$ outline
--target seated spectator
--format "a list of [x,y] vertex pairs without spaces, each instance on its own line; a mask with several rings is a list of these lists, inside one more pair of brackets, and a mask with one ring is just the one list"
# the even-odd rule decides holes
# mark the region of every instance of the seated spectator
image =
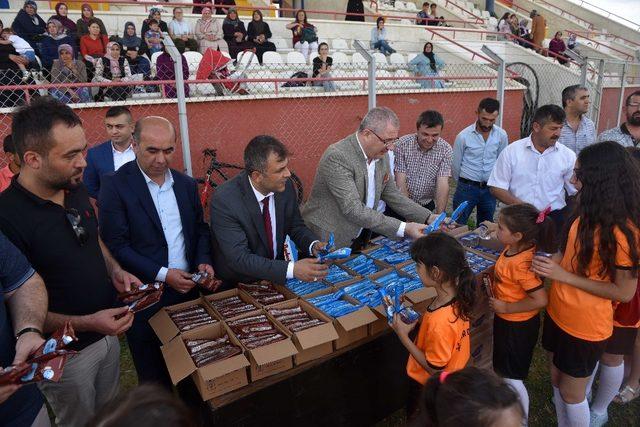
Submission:
[[[566,46],[562,38],[562,31],[556,32],[554,37],[549,43],[549,51],[554,53],[558,55],[563,55],[566,49]],[[562,66],[568,64],[568,60],[562,58],[554,55],[553,55]]]
[[[35,52],[28,42],[13,33],[12,28],[3,28],[0,33],[0,44],[11,45],[16,51],[19,56],[14,58],[17,65],[23,73],[23,80],[28,80],[29,76],[27,69],[27,67],[31,68],[33,67],[37,68],[37,63],[35,59]],[[0,28],[1,26],[1,20],[0,22]]]
[[[236,5],[235,0],[215,0],[214,3],[217,6],[234,6]],[[228,15],[229,9],[230,8],[222,7],[216,7],[215,14],[218,15]],[[209,4],[212,1],[208,1]]]
[[516,14],[513,13],[509,15],[509,24],[511,32],[512,35],[518,36],[519,34],[519,25],[518,20]]
[[144,81],[150,79],[151,66],[149,60],[144,56],[139,54],[139,50],[134,47],[124,49],[129,65],[132,75],[141,74]]
[[501,33],[506,35],[501,39],[506,40],[508,39],[507,34],[512,34],[512,32],[510,22],[510,13],[506,12],[500,19],[498,22],[497,26],[497,30],[500,34]]
[[[72,46],[68,44],[61,44],[58,48],[58,59],[54,59],[51,71],[51,83],[55,84],[76,83],[85,83],[88,81],[86,67],[83,61],[74,59],[74,52]],[[90,102],[92,99],[89,87],[82,87],[70,88],[57,88],[51,90],[51,95],[57,99],[64,103]]]
[[268,51],[276,51],[276,45],[268,40],[272,37],[272,34],[268,23],[264,22],[262,12],[259,10],[254,10],[252,16],[252,21],[248,24],[247,35],[248,40],[253,43],[259,63],[262,64],[263,54]]
[[[313,59],[313,77],[331,78],[332,57],[328,56],[329,52],[329,48],[328,44],[323,42],[319,44],[318,52],[318,56]],[[326,92],[335,91],[336,87],[335,82],[331,80],[326,81],[314,81],[312,86],[322,86]]]
[[0,170],[0,192],[4,191],[9,186],[14,175],[18,174],[20,169],[20,158],[16,151],[15,145],[12,138],[11,133],[3,139],[3,149],[7,165]]
[[389,44],[387,40],[387,34],[385,26],[385,19],[382,17],[378,17],[376,23],[376,27],[372,29],[371,34],[371,39],[370,44],[372,49],[376,49],[383,53],[384,55],[388,56],[391,54],[396,52]]
[[163,49],[162,39],[162,35],[160,31],[159,24],[155,19],[151,19],[148,23],[148,30],[144,33],[144,37],[148,52],[152,55],[157,52],[161,52]]
[[[428,42],[423,46],[423,55],[418,55],[413,59],[408,64],[411,71],[422,77],[430,77],[439,76],[439,71],[446,65],[433,51],[433,43]],[[419,80],[418,82],[422,88],[444,88],[444,82],[441,80]]]
[[183,9],[179,7],[175,7],[173,10],[173,18],[168,27],[168,32],[174,42],[176,47],[180,53],[184,53],[187,48],[190,51],[198,51],[198,44],[195,38],[194,32],[189,22],[184,19],[184,14]]
[[365,21],[363,0],[348,0],[347,4],[346,13],[350,15],[345,15],[345,21],[359,22],[363,22]]
[[428,25],[433,26],[447,26],[445,22],[445,20],[444,16],[438,16],[437,7],[437,2],[436,4],[435,2],[431,4],[430,9],[430,14],[432,20],[428,21]]
[[[120,45],[116,42],[109,42],[104,56],[95,61],[95,74],[92,82],[124,82],[132,80],[132,74],[129,65],[128,60],[120,55],[121,51]],[[131,86],[110,86],[100,91],[97,101],[101,101],[103,97],[102,94],[110,98],[114,101],[118,101],[125,100],[131,93]]]
[[93,79],[94,64],[98,58],[102,58],[105,54],[107,50],[107,46],[109,42],[107,36],[101,33],[99,22],[93,19],[88,26],[89,34],[82,36],[80,40],[80,52],[83,59],[84,59],[87,66],[88,78]]
[[246,41],[247,34],[244,23],[238,18],[237,11],[235,8],[229,8],[229,12],[227,16],[223,21],[223,27],[224,39],[227,43],[230,55],[233,59],[237,58],[238,54],[248,49],[253,49],[253,44]]
[[421,25],[426,26],[428,22],[428,21],[431,17],[429,14],[430,9],[430,5],[429,2],[424,2],[422,5],[422,10],[417,13],[416,24],[417,25]]
[[149,29],[150,24],[153,19],[158,22],[159,31],[168,33],[168,26],[166,22],[161,19],[161,9],[156,7],[152,7],[150,11],[148,18],[144,20],[141,30],[141,34],[144,38],[144,36]]
[[520,45],[526,48],[533,49],[533,45],[526,42],[532,42],[531,34],[528,25],[528,20],[523,18],[519,24],[519,30],[518,35],[522,40],[518,41]]
[[[22,81],[22,75],[18,64],[21,63],[25,66],[28,65],[28,60],[24,57],[20,56],[12,44],[0,44],[0,87],[11,85],[19,85]],[[22,91],[10,90],[0,90],[0,107],[12,107],[18,104],[23,99],[23,95]],[[6,28],[2,31],[5,35]]]
[[72,20],[68,18],[68,6],[64,3],[57,3],[55,7],[56,14],[49,19],[55,19],[59,21],[63,25],[66,35],[70,36],[75,45],[76,40],[77,26]]
[[72,46],[75,45],[74,40],[69,36],[65,34],[63,25],[55,19],[50,19],[47,25],[47,36],[42,41],[40,54],[40,58],[43,66],[45,69],[50,70],[54,60],[58,58],[58,50],[59,46],[64,44]]
[[35,51],[39,51],[39,45],[46,32],[46,23],[37,13],[37,3],[33,0],[26,0],[23,7],[18,13],[11,26],[15,34],[28,42]]
[[196,39],[198,40],[200,53],[204,54],[209,48],[216,50],[228,51],[229,50],[226,42],[223,37],[224,37],[221,20],[213,17],[211,9],[205,6],[202,10],[202,17],[196,21],[195,30]]
[[286,28],[292,31],[293,35],[293,47],[297,50],[302,53],[308,62],[310,50],[317,50],[318,46],[318,40],[316,27],[308,23],[306,12],[302,8],[296,12],[295,21],[286,25]]
[[96,22],[99,27],[101,35],[108,36],[106,28],[102,20],[94,16],[94,12],[92,8],[89,4],[86,3],[81,6],[81,18],[77,20],[76,24],[77,32],[77,38],[90,34],[89,27],[92,22]]
[[[173,61],[165,47],[163,53],[159,55],[156,61],[156,80],[174,80],[176,79]],[[175,84],[164,84],[163,89],[165,97],[170,98],[177,98],[177,89]],[[189,67],[186,58],[181,54],[183,76],[187,79],[189,75]],[[189,85],[184,84],[185,97],[189,97]]]
[[123,49],[131,49],[135,48],[141,55],[146,49],[146,45],[143,41],[142,38],[137,35],[136,31],[136,27],[134,23],[130,21],[125,23],[125,29],[122,37],[118,41]]

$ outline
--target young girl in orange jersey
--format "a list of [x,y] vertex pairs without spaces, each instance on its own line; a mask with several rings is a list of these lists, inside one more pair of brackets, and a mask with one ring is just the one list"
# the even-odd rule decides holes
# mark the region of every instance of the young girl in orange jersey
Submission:
[[533,272],[552,280],[543,332],[542,345],[549,353],[551,361],[551,375],[554,388],[554,399],[559,425],[584,426],[603,424],[603,419],[591,415],[585,395],[587,383],[613,332],[614,323],[612,302],[629,301],[636,292],[639,259],[640,181],[640,168],[625,149],[614,142],[602,142],[583,149],[578,156],[571,181],[578,191],[575,210],[565,230],[560,253],[552,259],[536,256],[532,264]]
[[497,237],[506,247],[493,268],[495,277],[493,290],[495,297],[490,299],[489,303],[495,312],[493,334],[493,367],[496,373],[501,376],[518,392],[526,417],[529,409],[529,396],[523,381],[527,378],[540,327],[539,310],[547,305],[547,295],[541,279],[530,270],[535,251],[555,251],[551,246],[554,239],[555,223],[547,216],[548,210],[540,212],[531,204],[515,204],[501,209],[498,221]]
[[[424,286],[434,288],[437,294],[436,298],[431,302],[422,318],[421,324],[415,342],[409,338],[409,333],[416,326],[417,321],[412,324],[405,324],[398,315],[394,316],[393,327],[400,340],[410,353],[407,365],[407,373],[412,379],[412,394],[417,395],[429,377],[444,370],[450,372],[465,368],[470,355],[469,320],[475,300],[475,282],[474,275],[467,262],[464,249],[452,236],[437,232],[421,238],[414,242],[411,248],[411,256],[417,264],[417,272]],[[410,399],[408,412],[415,408]]]

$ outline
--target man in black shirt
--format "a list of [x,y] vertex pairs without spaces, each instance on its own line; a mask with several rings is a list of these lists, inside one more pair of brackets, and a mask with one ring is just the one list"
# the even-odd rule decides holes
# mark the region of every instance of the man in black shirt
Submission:
[[111,255],[98,236],[97,223],[87,192],[80,180],[86,163],[83,155],[87,145],[80,119],[69,107],[51,99],[45,98],[17,111],[13,116],[12,135],[22,166],[20,173],[0,196],[0,229],[23,253],[34,268],[43,278],[48,291],[49,312],[46,317],[44,332],[51,332],[70,320],[80,340],[69,347],[80,353],[67,361],[63,378],[57,383],[49,382],[41,383],[40,388],[56,415],[56,423],[60,426],[82,426],[91,418],[96,408],[113,397],[118,390],[119,370],[119,344],[117,336],[131,326],[134,317],[126,307],[114,308],[115,292],[129,289],[132,282],[140,282],[134,276],[124,271]]

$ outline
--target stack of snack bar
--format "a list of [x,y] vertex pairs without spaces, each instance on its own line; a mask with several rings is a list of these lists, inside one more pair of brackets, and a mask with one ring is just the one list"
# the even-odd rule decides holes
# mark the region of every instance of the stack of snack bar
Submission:
[[203,306],[196,304],[184,308],[169,312],[169,316],[178,327],[178,329],[182,332],[188,331],[205,325],[217,323],[217,320],[213,319],[207,310]]
[[249,349],[253,349],[285,339],[286,337],[276,329],[275,325],[263,314],[246,317],[228,322],[228,325],[240,341]]
[[284,295],[277,290],[273,284],[267,281],[262,281],[249,284],[239,283],[237,288],[244,290],[262,305],[268,305],[283,301],[286,299]]
[[239,347],[231,343],[229,336],[225,334],[224,336],[214,339],[184,339],[185,345],[195,365],[199,368],[208,364],[228,358],[241,353],[242,351]]
[[272,308],[268,310],[269,314],[270,314],[292,332],[297,332],[326,323],[322,320],[313,318],[299,306],[291,308]]
[[226,319],[232,318],[251,311],[259,309],[253,303],[246,302],[236,295],[225,298],[216,300],[211,300],[209,301],[222,317]]

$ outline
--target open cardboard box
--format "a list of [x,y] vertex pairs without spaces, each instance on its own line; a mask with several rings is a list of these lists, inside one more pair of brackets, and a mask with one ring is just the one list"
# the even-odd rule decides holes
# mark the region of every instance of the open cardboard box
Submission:
[[[293,368],[292,356],[297,354],[297,350],[293,343],[287,330],[282,329],[280,325],[274,321],[264,310],[257,310],[235,317],[233,321],[262,314],[266,315],[277,331],[285,335],[285,339],[258,348],[250,349],[243,345],[246,350],[250,363],[250,371],[251,381],[255,381]],[[229,326],[227,326],[230,334],[237,338]]]
[[300,307],[313,318],[325,321],[326,323],[297,332],[293,332],[288,329],[273,316],[269,315],[278,326],[289,333],[298,351],[294,358],[295,365],[299,365],[332,353],[333,349],[333,341],[338,340],[338,334],[334,326],[330,317],[326,315],[304,300],[288,300],[268,307],[267,311],[273,309],[282,309]]
[[[368,335],[375,335],[385,330],[389,327],[386,316],[386,312],[382,304],[375,307],[368,307],[376,316],[376,321],[369,324],[369,328]],[[375,278],[381,277],[394,271],[396,271],[390,267],[385,269],[361,279],[359,280],[368,280],[378,287],[380,286],[375,282]],[[354,281],[340,286],[336,289],[343,288],[358,281]]]
[[[418,304],[425,300],[430,299],[436,296],[435,290],[432,288],[421,287],[411,291],[404,294],[404,300],[408,302],[412,305]],[[369,276],[369,279],[377,283],[376,280],[381,277],[394,271],[396,271],[400,276],[405,277],[412,278],[412,276],[405,272],[400,269],[394,269],[396,270],[382,271],[374,275]],[[382,311],[384,312],[384,308]]]
[[[271,285],[281,294],[285,297],[285,301],[288,300],[297,299],[299,295],[297,295],[287,288],[286,286],[278,284],[272,282],[268,282]],[[278,301],[268,304],[264,304],[259,301],[254,297],[247,291],[240,289],[252,300],[254,304],[261,308],[264,307],[282,302],[283,301]],[[259,281],[262,282],[266,282],[268,281]]]
[[214,306],[213,307],[212,301],[216,301],[228,298],[234,296],[238,296],[240,299],[248,304],[252,304],[255,308],[253,311],[257,310],[261,307],[257,303],[249,294],[242,290],[237,288],[233,288],[222,292],[220,292],[205,296],[204,299],[209,307],[215,312],[218,318],[226,320],[233,319],[242,315],[245,313],[226,318],[220,314]]
[[[174,385],[191,374],[203,400],[208,400],[248,385],[247,368],[249,362],[243,353],[198,368],[193,361],[184,343],[183,339],[216,339],[229,333],[221,321],[219,323],[188,332],[176,337],[161,347],[162,352],[169,374]],[[242,349],[241,345],[233,335],[229,334],[231,342]]]
[[[181,333],[177,325],[173,321],[169,315],[169,313],[194,305],[199,305],[205,308],[212,318],[219,321],[221,319],[205,301],[202,297],[198,299],[171,306],[163,307],[153,316],[149,319],[149,323],[156,334],[162,343],[165,344]],[[194,330],[207,327],[208,324]]]
[[[499,256],[482,250],[484,248],[494,251],[500,251],[500,252],[504,249],[504,245],[493,235],[489,240],[478,239],[478,247],[469,248],[465,246],[465,249],[469,250],[486,258],[497,260]],[[470,232],[463,233],[456,236],[456,238],[460,241],[461,238],[471,235],[475,233],[475,231],[468,231]]]

